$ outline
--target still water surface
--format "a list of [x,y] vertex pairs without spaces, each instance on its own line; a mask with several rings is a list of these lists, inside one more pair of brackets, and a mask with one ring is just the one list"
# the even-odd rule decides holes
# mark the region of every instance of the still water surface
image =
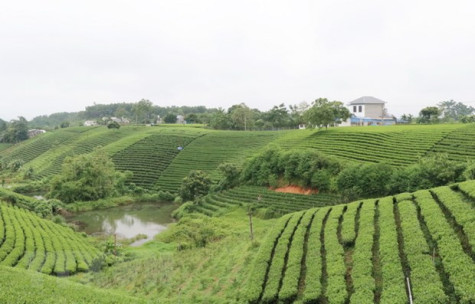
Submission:
[[146,235],[147,239],[138,240],[130,245],[137,246],[153,239],[154,236],[167,228],[167,225],[174,221],[170,214],[176,209],[176,205],[169,203],[141,203],[115,207],[110,209],[89,211],[79,213],[68,219],[69,222],[73,222],[79,225],[81,231],[91,234],[105,234],[110,235],[117,234],[117,238],[132,238],[140,234]]

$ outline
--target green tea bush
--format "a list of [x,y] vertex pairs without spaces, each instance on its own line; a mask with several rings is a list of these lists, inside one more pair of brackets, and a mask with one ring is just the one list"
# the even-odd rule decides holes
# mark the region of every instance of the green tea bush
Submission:
[[183,217],[180,221],[169,228],[157,236],[157,240],[169,243],[176,243],[178,250],[182,250],[194,248],[206,247],[207,244],[221,239],[229,234],[229,225],[224,220],[217,218],[212,218],[202,215],[195,214]]

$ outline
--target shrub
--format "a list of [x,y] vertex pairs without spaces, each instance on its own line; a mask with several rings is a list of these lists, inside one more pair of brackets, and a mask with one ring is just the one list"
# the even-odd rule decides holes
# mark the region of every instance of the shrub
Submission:
[[219,182],[216,188],[218,190],[224,190],[235,187],[239,184],[239,179],[241,172],[241,170],[235,164],[231,163],[223,163],[218,166],[218,169],[223,176],[223,177]]
[[185,200],[193,200],[204,195],[208,193],[211,185],[211,180],[205,172],[200,170],[192,170],[187,177],[184,178],[180,189],[180,196]]
[[225,221],[218,218],[212,218],[202,215],[194,214],[192,215],[183,217],[179,222],[173,225],[168,229],[157,236],[157,240],[169,243],[173,242],[178,244],[178,250],[180,250],[203,247],[212,242],[219,240],[228,235],[229,227],[225,222]]

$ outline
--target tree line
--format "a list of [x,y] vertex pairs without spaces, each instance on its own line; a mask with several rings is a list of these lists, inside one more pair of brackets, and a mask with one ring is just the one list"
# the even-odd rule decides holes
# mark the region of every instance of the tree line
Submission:
[[[182,115],[186,123],[203,124],[213,129],[230,130],[271,130],[287,128],[296,128],[304,123],[307,127],[325,127],[337,125],[352,115],[341,101],[331,101],[326,98],[318,98],[310,104],[306,102],[287,106],[283,103],[273,106],[269,111],[261,111],[255,108],[251,108],[244,103],[235,104],[227,109],[221,108],[208,108],[204,106],[179,106],[163,107],[153,104],[150,100],[143,99],[135,103],[96,104],[86,107],[84,111],[68,113],[64,112],[38,116],[29,121],[22,117],[7,122],[0,119],[0,142],[15,143],[28,138],[28,129],[40,128],[48,130],[73,126],[80,126],[86,120],[94,120],[101,124],[106,124],[111,120],[103,120],[110,117],[126,118],[133,124],[177,123],[177,115]],[[475,108],[453,100],[439,102],[436,106],[429,106],[421,109],[418,116],[403,114],[400,121],[406,123],[428,124],[453,122],[470,123],[475,122]]]
[[403,114],[401,117],[402,120],[411,123],[425,124],[444,123],[458,122],[465,123],[471,123],[475,122],[475,108],[471,106],[452,100],[444,101],[437,104],[437,106],[429,106],[424,108],[420,110],[418,118],[410,114]]

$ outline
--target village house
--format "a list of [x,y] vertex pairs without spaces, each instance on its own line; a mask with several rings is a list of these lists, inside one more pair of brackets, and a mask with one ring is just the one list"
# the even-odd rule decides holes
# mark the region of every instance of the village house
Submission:
[[96,121],[90,120],[86,120],[88,121],[85,121],[83,125],[87,127],[93,126],[97,126],[98,125]]
[[352,116],[347,120],[340,124],[340,126],[364,126],[391,125],[396,124],[396,120],[394,116],[387,113],[387,110],[385,106],[386,102],[374,97],[368,96],[364,96],[348,103],[347,106]]
[[185,119],[183,115],[177,115],[176,118],[176,123],[179,124],[186,124],[186,123]]
[[46,133],[46,131],[41,129],[31,129],[29,130],[28,131],[28,137],[31,138],[39,135],[42,134]]

